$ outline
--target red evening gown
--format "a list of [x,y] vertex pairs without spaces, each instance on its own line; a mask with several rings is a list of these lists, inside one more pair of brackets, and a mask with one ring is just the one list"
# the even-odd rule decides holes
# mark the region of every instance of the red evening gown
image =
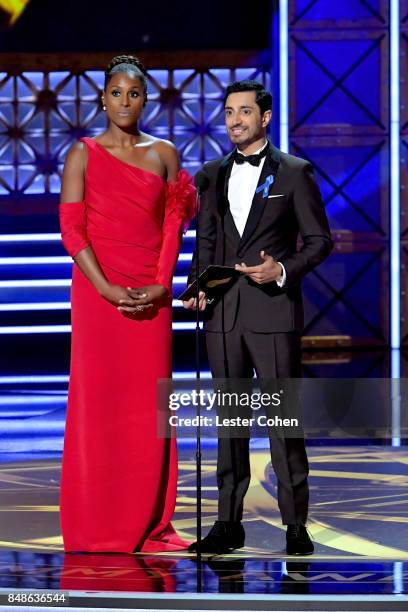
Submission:
[[[71,295],[72,337],[71,369],[62,467],[60,512],[65,551],[118,552],[173,550],[185,548],[187,544],[177,535],[170,522],[175,507],[177,484],[176,438],[160,439],[157,435],[156,400],[157,379],[171,378],[171,297],[165,298],[161,304],[131,318],[125,316],[100,296],[78,267],[74,264]],[[136,287],[152,284],[162,284],[171,292],[172,278],[178,256],[183,224],[191,214],[194,191],[187,173],[181,170],[175,182],[168,184],[158,175],[119,160],[91,138],[83,138],[88,150],[84,201],[60,204],[60,219],[63,244],[73,258],[84,247],[91,245],[107,279],[113,284]]]

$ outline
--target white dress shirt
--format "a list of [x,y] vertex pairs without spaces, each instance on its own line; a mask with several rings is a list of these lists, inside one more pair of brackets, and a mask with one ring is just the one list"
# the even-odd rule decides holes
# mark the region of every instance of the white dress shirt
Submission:
[[[238,164],[234,162],[232,168],[228,186],[228,198],[231,212],[234,222],[241,237],[242,237],[252,204],[253,199],[262,171],[266,156],[260,160],[259,166],[254,166],[249,163]],[[283,287],[286,281],[286,273],[283,265],[279,262],[282,269],[282,275],[280,279],[276,281],[279,287]],[[265,144],[251,155],[259,154],[268,144],[266,141]]]

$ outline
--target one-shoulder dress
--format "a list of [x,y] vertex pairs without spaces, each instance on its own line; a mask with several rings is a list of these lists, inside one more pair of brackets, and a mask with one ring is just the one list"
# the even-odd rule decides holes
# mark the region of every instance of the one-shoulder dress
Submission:
[[181,170],[175,182],[168,183],[159,175],[120,160],[91,138],[83,138],[88,152],[83,201],[60,204],[60,219],[63,244],[73,258],[85,247],[91,246],[108,281],[123,286],[139,287],[159,283],[168,289],[168,296],[157,306],[137,315],[125,316],[103,298],[74,263],[71,296],[72,341],[69,391],[61,477],[60,516],[65,551],[118,552],[173,550],[185,548],[186,544],[175,531],[170,522],[175,508],[177,485],[177,458],[175,438],[160,438],[157,432],[157,380],[171,378],[171,285],[179,250],[183,226],[193,211],[194,190],[187,172]]

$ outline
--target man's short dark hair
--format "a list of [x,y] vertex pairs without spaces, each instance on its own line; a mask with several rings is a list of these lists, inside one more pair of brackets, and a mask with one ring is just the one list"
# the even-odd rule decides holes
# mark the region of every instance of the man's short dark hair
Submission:
[[272,109],[272,96],[270,92],[266,90],[262,84],[254,80],[247,79],[233,82],[228,85],[225,92],[224,101],[224,106],[229,95],[233,93],[252,91],[256,92],[255,100],[259,107],[262,115],[267,111]]

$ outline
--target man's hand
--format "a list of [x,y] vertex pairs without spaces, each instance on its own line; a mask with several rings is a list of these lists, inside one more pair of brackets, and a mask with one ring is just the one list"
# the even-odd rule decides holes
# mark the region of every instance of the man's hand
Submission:
[[259,284],[264,284],[279,280],[282,275],[282,266],[274,260],[272,256],[266,254],[265,251],[261,251],[260,256],[263,261],[260,265],[254,266],[248,266],[244,263],[235,265],[235,269],[245,274],[255,282]]
[[[189,298],[191,299],[187,301],[183,301],[183,306],[185,309],[189,309],[196,310],[197,308],[197,302],[196,298]],[[199,293],[199,309],[200,311],[204,311],[207,303],[206,298],[205,292],[201,291]]]

